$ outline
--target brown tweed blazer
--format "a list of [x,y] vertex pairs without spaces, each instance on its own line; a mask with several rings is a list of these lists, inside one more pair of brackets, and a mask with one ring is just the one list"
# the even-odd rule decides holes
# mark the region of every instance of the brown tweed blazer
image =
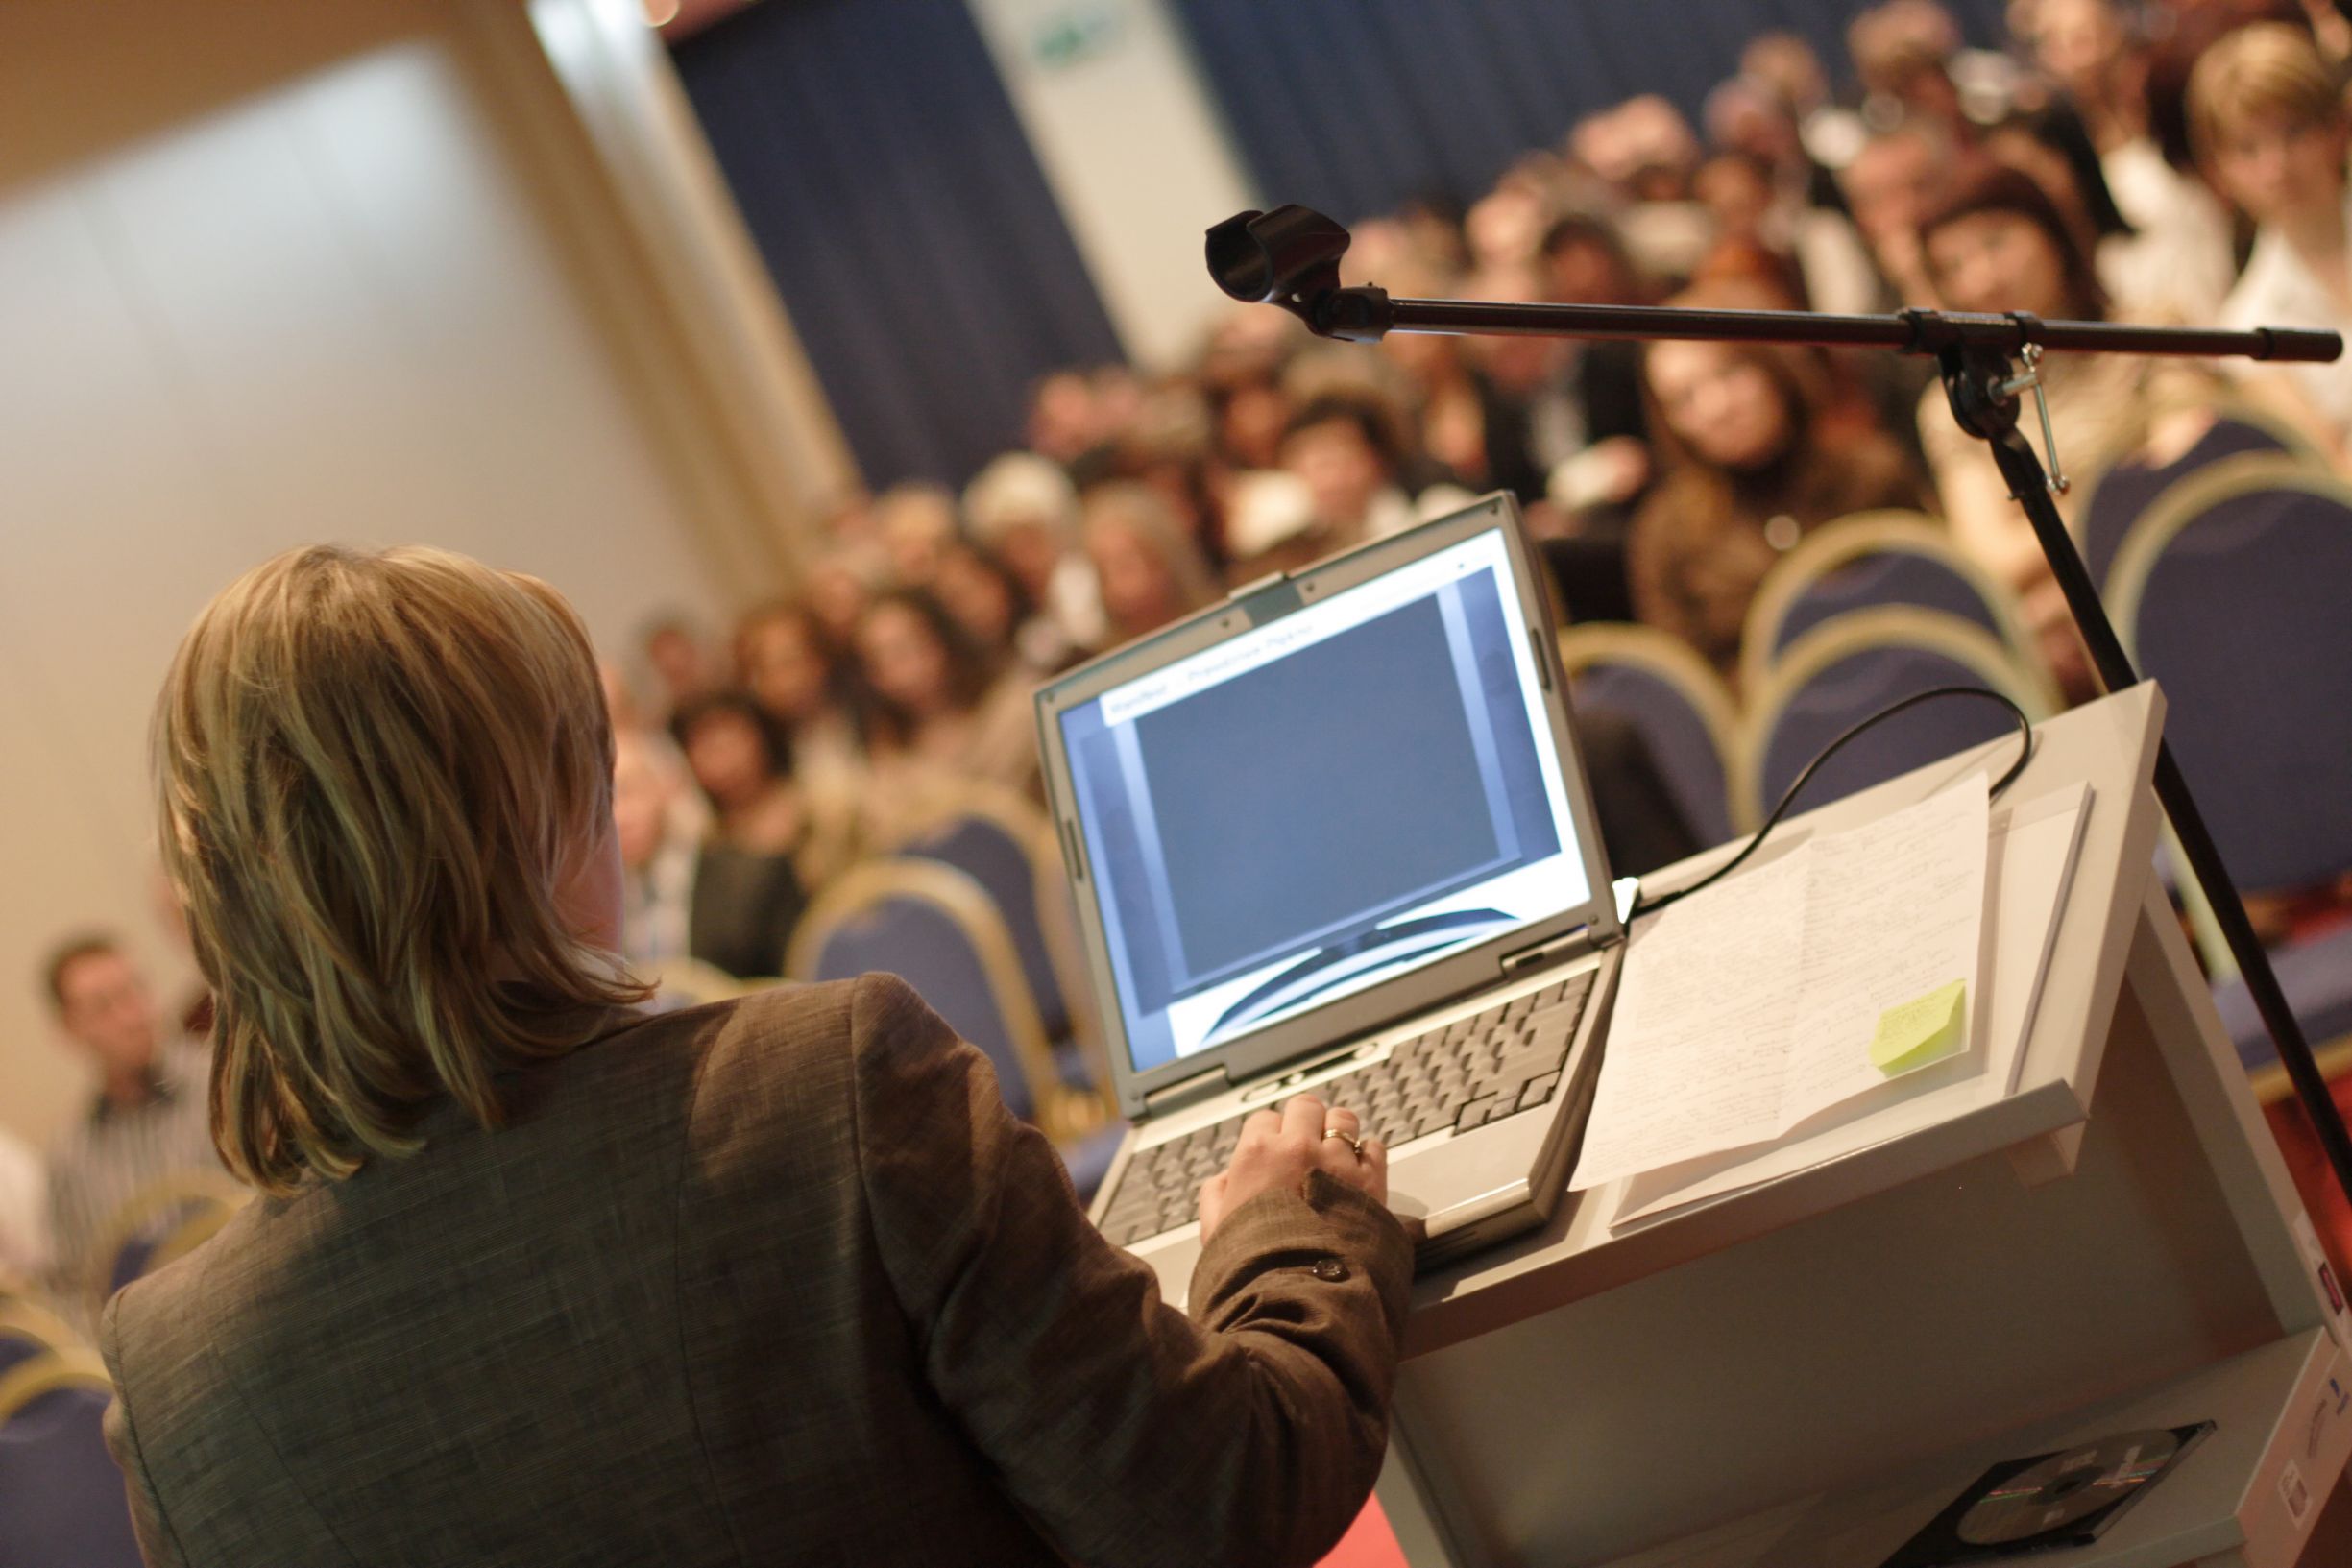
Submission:
[[590,1047],[515,1079],[513,1124],[486,1134],[448,1111],[427,1119],[423,1151],[248,1207],[210,1243],[114,1298],[101,1339],[120,1393],[108,1421],[150,1563],[196,1568],[579,1564],[747,1565],[1307,1564],[1342,1533],[1376,1475],[1410,1270],[1408,1240],[1387,1211],[1319,1173],[1303,1192],[1268,1193],[1226,1218],[1195,1274],[1190,1319],[1161,1303],[1151,1273],[1090,1228],[1048,1146],[1006,1114],[988,1066],[896,978],[873,977],[665,1016],[622,1015]]

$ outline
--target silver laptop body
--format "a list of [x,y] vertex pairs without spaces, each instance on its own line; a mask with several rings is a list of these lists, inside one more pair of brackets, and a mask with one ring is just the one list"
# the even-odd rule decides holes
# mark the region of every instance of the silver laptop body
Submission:
[[1169,1300],[1182,1301],[1200,1244],[1193,1206],[1200,1181],[1224,1167],[1243,1116],[1307,1088],[1355,1110],[1391,1147],[1391,1207],[1424,1223],[1423,1267],[1541,1223],[1564,1190],[1594,1080],[1624,933],[1572,725],[1542,589],[1512,498],[1498,495],[1419,527],[1248,589],[1157,635],[1092,661],[1041,688],[1036,701],[1045,768],[1122,1113],[1133,1123],[1091,1210],[1097,1225],[1154,1266]]

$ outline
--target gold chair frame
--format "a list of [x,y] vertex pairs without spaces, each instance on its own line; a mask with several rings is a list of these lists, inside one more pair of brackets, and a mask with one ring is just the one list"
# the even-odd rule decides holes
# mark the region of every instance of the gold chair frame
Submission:
[[[1928,559],[1968,582],[1985,603],[1998,628],[1998,639],[2015,652],[2025,667],[2040,673],[2039,659],[2016,593],[1955,545],[1947,530],[1921,513],[1892,509],[1848,515],[1808,533],[1765,575],[1743,621],[1740,649],[1741,688],[1752,693],[1761,689],[1786,650],[1775,651],[1781,629],[1802,592],[1841,567],[1874,555],[1905,554]],[[2056,704],[2055,686],[2041,675],[2049,702]],[[1927,608],[1898,605],[1870,608]]]
[[1951,658],[2013,701],[2034,721],[2046,718],[2056,709],[2046,684],[1980,626],[1950,615],[1907,606],[1888,606],[1855,612],[1832,619],[1796,639],[1760,688],[1753,693],[1740,734],[1733,784],[1734,821],[1744,833],[1760,825],[1768,806],[1762,799],[1761,768],[1774,726],[1799,691],[1822,670],[1856,653],[1882,647],[1913,647]]

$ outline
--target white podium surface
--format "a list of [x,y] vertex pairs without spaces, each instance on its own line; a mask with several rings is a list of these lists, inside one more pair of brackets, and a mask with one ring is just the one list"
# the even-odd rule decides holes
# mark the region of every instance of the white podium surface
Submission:
[[[1961,1077],[1923,1091],[1911,1131],[1620,1234],[1608,1229],[1618,1187],[1571,1195],[1544,1230],[1418,1283],[1381,1499],[1413,1564],[1461,1568],[1875,1568],[1991,1463],[2122,1429],[2214,1420],[2219,1427],[2092,1547],[2025,1558],[2037,1568],[2165,1568],[2181,1563],[2287,1568],[2352,1454],[2352,1373],[2338,1348],[2351,1331],[2319,1290],[2316,1244],[2176,924],[2149,872],[2160,815],[2150,784],[2163,699],[2145,685],[2037,726],[2034,758],[2000,804],[2017,808],[2060,786],[2088,783],[2091,805],[2013,1093]],[[2007,766],[2013,736],[1784,823],[1758,857],[1915,800],[1976,768]],[[2041,944],[1994,932],[1989,972],[2033,961]],[[1730,855],[1727,846],[1649,880],[1653,889],[1686,884]]]

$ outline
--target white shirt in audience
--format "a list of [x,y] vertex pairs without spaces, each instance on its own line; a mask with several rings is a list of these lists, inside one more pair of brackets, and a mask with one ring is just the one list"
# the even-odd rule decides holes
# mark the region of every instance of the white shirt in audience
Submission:
[[2097,259],[2100,279],[2124,316],[2194,326],[2211,322],[2231,288],[2235,266],[2229,214],[2202,181],[2174,170],[2149,139],[2141,136],[2100,156],[2101,170],[2119,210],[2137,232],[2101,241]]
[[[2270,326],[2334,330],[2352,338],[2352,319],[2277,230],[2267,226],[2260,230],[2246,267],[2221,309],[2219,326],[2233,330]],[[2340,440],[2352,436],[2352,354],[2330,364],[2287,364],[2283,368]],[[2352,210],[2347,210],[2347,230],[2352,232]]]
[[0,1278],[36,1279],[47,1270],[49,1259],[47,1179],[42,1160],[32,1147],[11,1135],[0,1131]]

